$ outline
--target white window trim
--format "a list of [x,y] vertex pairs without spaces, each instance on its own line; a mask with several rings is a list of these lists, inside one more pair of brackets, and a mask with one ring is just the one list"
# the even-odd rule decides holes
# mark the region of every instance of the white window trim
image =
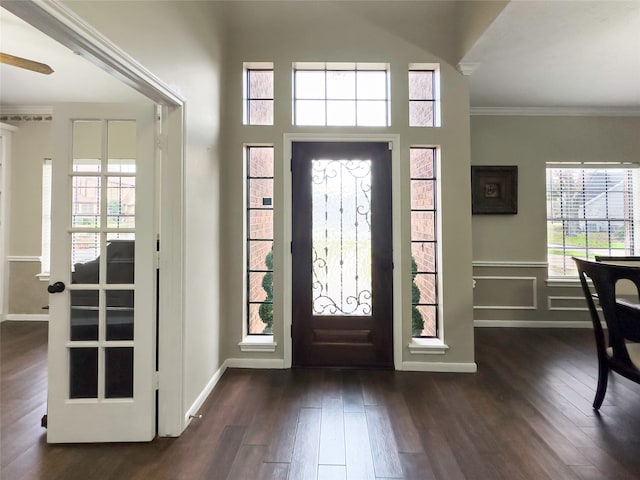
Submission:
[[[242,320],[243,324],[242,331],[242,340],[237,344],[242,352],[275,352],[277,347],[277,343],[273,334],[268,335],[258,334],[249,334],[248,329],[248,310],[247,306],[248,294],[246,286],[246,279],[248,274],[247,265],[247,252],[246,241],[248,233],[247,230],[247,206],[246,202],[247,194],[247,147],[270,147],[275,149],[274,145],[270,143],[246,143],[243,146],[243,226],[242,234],[244,243],[242,260],[243,270],[243,295]],[[274,171],[275,173],[276,161],[274,156]],[[274,238],[274,250],[276,247],[275,236]],[[274,216],[275,214],[275,204],[274,206]],[[276,232],[274,227],[274,237]]]
[[567,277],[550,277],[546,279],[546,283],[548,287],[567,287],[580,286],[580,282],[579,278]]
[[411,354],[445,354],[449,347],[441,338],[420,338],[414,337],[410,343],[407,346]]
[[[242,341],[237,344],[242,352],[275,352],[277,347],[277,342],[274,341],[274,335],[245,335]],[[246,318],[244,322],[246,325]]]

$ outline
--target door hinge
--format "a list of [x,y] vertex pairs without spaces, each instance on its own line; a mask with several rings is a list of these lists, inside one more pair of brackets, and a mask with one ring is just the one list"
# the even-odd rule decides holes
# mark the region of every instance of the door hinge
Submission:
[[293,158],[291,158],[290,161],[290,170],[292,173],[293,167]]
[[159,373],[160,372],[156,371],[153,374],[153,388],[156,390],[160,389],[159,388]]
[[290,335],[292,339],[293,337],[293,324],[292,322],[290,330]]
[[292,255],[293,251],[293,242],[290,242],[290,252]]
[[161,269],[160,268],[160,253],[161,252],[158,251],[154,252],[154,268],[157,270]]
[[388,143],[388,147],[389,151],[392,151],[393,149],[393,142],[389,141]]
[[162,133],[161,133],[157,135],[156,140],[156,147],[157,149],[162,151],[166,151],[168,143],[168,138],[166,134]]

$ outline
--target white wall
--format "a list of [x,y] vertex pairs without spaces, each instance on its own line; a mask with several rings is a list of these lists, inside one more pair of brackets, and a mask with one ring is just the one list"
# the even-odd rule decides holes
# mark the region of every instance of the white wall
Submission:
[[42,181],[42,170],[44,158],[51,158],[51,144],[50,139],[51,121],[19,121],[10,123],[19,128],[13,136],[11,184],[12,188],[12,196],[9,255],[18,256],[40,256],[41,252]]
[[12,135],[10,184],[11,200],[9,211],[8,235],[9,239],[6,253],[10,258],[6,287],[8,312],[14,318],[44,318],[47,313],[42,307],[48,305],[48,294],[46,290],[46,283],[40,281],[36,276],[41,270],[39,258],[41,254],[42,228],[42,174],[44,158],[51,158],[51,144],[50,140],[51,122],[46,120],[39,121],[31,120],[10,121],[6,122],[18,128]]
[[[277,158],[282,158],[284,132],[321,130],[290,127],[291,69],[292,61],[384,61],[392,64],[393,127],[366,131],[401,135],[402,176],[408,182],[408,147],[412,145],[439,145],[442,149],[442,247],[444,260],[441,269],[445,340],[451,349],[433,361],[473,363],[471,267],[471,227],[469,190],[459,186],[469,184],[469,143],[468,88],[463,77],[455,69],[426,50],[403,38],[403,29],[394,24],[395,33],[361,17],[357,3],[338,13],[327,5],[314,2],[268,2],[221,4],[217,2],[106,2],[65,1],[70,8],[186,98],[185,117],[185,248],[186,256],[185,277],[184,386],[183,413],[187,411],[228,357],[240,355],[237,346],[242,330],[242,181],[242,146],[244,142],[273,142]],[[443,113],[442,127],[433,129],[408,128],[407,82],[401,81],[410,62],[441,62]],[[276,127],[242,127],[242,61],[274,61],[276,66]],[[425,360],[411,355],[404,346],[410,341],[410,275],[406,275],[403,297],[403,360]],[[282,304],[275,335],[282,346]],[[403,216],[402,229],[408,248],[409,218]],[[254,12],[249,18],[233,10],[237,4]],[[408,213],[408,192],[402,192],[403,209]],[[407,272],[411,260],[406,247],[403,264]],[[282,272],[276,273],[277,291],[282,291]],[[281,231],[286,219],[276,218],[276,227]],[[275,206],[282,211],[284,198],[278,197]],[[269,358],[283,358],[281,348]],[[282,189],[282,177],[276,179],[276,189]],[[344,133],[359,133],[358,129],[343,129]]]
[[[469,363],[475,358],[473,350],[470,205],[469,100],[467,82],[453,67],[423,48],[418,47],[398,33],[396,24],[385,27],[369,21],[354,8],[341,8],[340,3],[296,2],[238,2],[229,12],[225,75],[224,134],[224,161],[222,165],[222,219],[225,229],[222,246],[225,254],[221,264],[226,279],[222,287],[223,306],[223,339],[225,356],[232,358],[257,358],[282,359],[285,334],[281,296],[284,290],[283,257],[289,253],[282,240],[284,225],[290,220],[283,217],[284,203],[291,200],[283,197],[283,173],[288,164],[284,160],[283,134],[288,133],[318,133],[349,134],[380,133],[399,134],[401,145],[402,206],[403,268],[407,273],[403,279],[402,361]],[[440,265],[443,288],[439,293],[443,306],[445,341],[450,348],[445,355],[412,355],[406,347],[411,338],[409,227],[408,167],[409,147],[413,145],[436,145],[441,147],[441,210],[443,220],[441,238],[443,260]],[[237,344],[242,339],[243,275],[243,172],[242,151],[244,143],[265,143],[274,145],[276,162],[274,207],[275,211],[276,247],[274,258],[274,334],[279,347],[274,354],[257,354],[241,352]],[[292,63],[298,61],[386,62],[391,64],[392,127],[387,128],[326,128],[296,127],[291,125]],[[411,62],[440,63],[442,79],[442,128],[409,128],[408,123],[408,101],[407,68]],[[275,66],[275,126],[242,126],[242,62],[273,62]]]
[[12,137],[16,128],[8,124],[0,123],[0,322],[5,320],[5,317],[8,311],[8,270],[9,266],[7,261],[9,240],[9,230],[8,223],[10,219],[10,182],[11,168],[12,146]]
[[[638,162],[640,158],[640,117],[570,117],[472,116],[471,124],[472,165],[517,165],[519,174],[518,215],[473,215],[473,244],[474,276],[514,276],[535,279],[504,283],[496,296],[496,283],[477,286],[475,300],[476,305],[493,305],[495,309],[475,309],[476,320],[522,321],[534,325],[544,322],[570,322],[562,325],[570,325],[590,321],[578,282],[571,286],[556,286],[547,283],[546,190],[546,162]],[[487,262],[502,266],[478,266],[478,262]],[[508,308],[509,305],[534,307],[526,309]]]

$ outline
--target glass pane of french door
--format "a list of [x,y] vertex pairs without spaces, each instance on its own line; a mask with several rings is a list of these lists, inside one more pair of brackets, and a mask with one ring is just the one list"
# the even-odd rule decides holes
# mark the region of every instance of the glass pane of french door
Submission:
[[[69,356],[70,398],[133,398],[133,373],[134,291],[136,188],[136,122],[132,120],[74,120],[72,128],[73,139],[71,183],[72,187],[71,204],[70,254],[71,262]],[[75,342],[82,342],[82,347],[76,346]]]

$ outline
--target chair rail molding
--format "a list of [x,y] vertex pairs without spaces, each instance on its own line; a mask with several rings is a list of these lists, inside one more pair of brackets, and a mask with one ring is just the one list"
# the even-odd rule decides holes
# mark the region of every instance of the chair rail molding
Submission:
[[592,328],[592,323],[589,321],[565,321],[543,320],[502,320],[483,319],[479,320],[474,320],[474,326],[481,328],[485,327],[496,328],[496,327],[503,328]]
[[23,256],[13,255],[7,257],[7,261],[10,262],[41,262],[41,257],[39,256]]
[[548,262],[532,261],[507,261],[485,260],[477,260],[472,262],[472,266],[475,268],[548,268]]
[[590,108],[570,107],[483,107],[479,106],[470,108],[470,116],[556,116],[579,117],[603,116],[608,117],[635,117],[640,116],[640,109],[636,107],[594,107]]

